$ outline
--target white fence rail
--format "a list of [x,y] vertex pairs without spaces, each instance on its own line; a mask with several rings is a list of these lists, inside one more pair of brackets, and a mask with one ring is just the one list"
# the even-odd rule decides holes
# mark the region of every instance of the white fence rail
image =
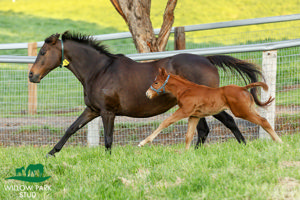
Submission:
[[[225,54],[236,53],[250,52],[257,51],[264,51],[273,50],[292,47],[300,46],[300,39],[295,39],[293,40],[288,40],[284,41],[267,43],[257,44],[244,45],[232,46],[221,47],[207,48],[202,48],[182,50],[169,51],[159,52],[147,53],[135,54],[131,54],[125,55],[132,59],[137,61],[150,60],[159,59],[175,55],[181,53],[189,53],[199,55]],[[0,58],[0,63],[33,63],[37,56],[10,56],[2,55]]]
[[[224,28],[243,26],[254,25],[270,23],[283,22],[289,21],[300,20],[300,14],[292,14],[294,15],[275,16],[271,17],[259,18],[240,20],[222,22],[203,24],[194,25],[190,25],[184,26],[185,30],[185,32],[196,31]],[[99,35],[95,35],[94,37],[98,40],[102,40],[100,41],[119,39],[131,38],[132,36],[130,32],[123,32],[119,33],[105,34]],[[0,44],[0,50],[21,49],[27,49],[28,47],[28,43],[13,43],[11,44]],[[37,42],[37,47],[41,47],[42,46],[44,42],[40,41],[41,42]],[[155,34],[159,33],[160,29],[154,29]],[[174,33],[174,26],[171,31],[171,33]]]

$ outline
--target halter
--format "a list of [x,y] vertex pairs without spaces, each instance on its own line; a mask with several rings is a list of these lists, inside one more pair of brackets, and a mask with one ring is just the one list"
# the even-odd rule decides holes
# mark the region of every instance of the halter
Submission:
[[[160,88],[156,89],[152,87],[152,84],[150,88],[156,92],[157,92],[158,96],[160,93],[163,93],[164,95],[165,91],[165,87],[168,82],[170,75],[168,75],[168,76],[164,83]],[[159,91],[162,89],[163,89],[163,91]]]
[[64,59],[64,49],[63,40],[61,40],[62,54],[61,63],[59,67],[61,68],[69,65],[69,61],[66,59]]

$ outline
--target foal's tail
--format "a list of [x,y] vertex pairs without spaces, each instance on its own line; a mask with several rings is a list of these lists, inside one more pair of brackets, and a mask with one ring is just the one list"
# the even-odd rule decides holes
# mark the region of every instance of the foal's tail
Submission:
[[[221,67],[225,72],[228,68],[233,74],[238,74],[242,77],[246,84],[251,83],[258,82],[259,77],[263,77],[261,72],[259,68],[254,64],[229,56],[223,55],[214,55],[212,56],[208,56],[206,57],[213,65]],[[253,97],[256,104],[260,106],[261,103],[258,98],[257,93],[257,89],[253,87],[250,91]]]
[[[256,83],[252,83],[245,86],[243,88],[247,90],[247,89],[255,87],[262,87],[264,91],[267,91],[268,89],[268,85],[266,83],[262,82],[254,82]],[[257,99],[255,102],[257,105],[263,107],[269,105],[274,99],[274,98],[270,96],[268,100],[266,102],[262,102]],[[252,95],[253,97],[253,94]]]

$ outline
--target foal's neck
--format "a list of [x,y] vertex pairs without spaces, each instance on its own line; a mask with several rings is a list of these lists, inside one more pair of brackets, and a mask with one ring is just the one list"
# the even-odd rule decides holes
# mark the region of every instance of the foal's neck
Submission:
[[178,94],[185,91],[186,90],[192,87],[198,86],[200,86],[196,84],[180,77],[181,76],[174,75],[170,75],[170,77],[167,85],[166,86],[166,91],[170,92],[171,93],[175,96],[177,97]]

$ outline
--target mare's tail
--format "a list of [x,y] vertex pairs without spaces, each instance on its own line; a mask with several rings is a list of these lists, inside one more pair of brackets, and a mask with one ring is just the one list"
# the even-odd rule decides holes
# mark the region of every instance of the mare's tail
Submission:
[[[251,83],[258,82],[258,78],[261,77],[263,78],[262,74],[259,68],[254,64],[229,56],[221,55],[214,55],[212,56],[208,56],[206,57],[213,65],[221,67],[225,72],[228,68],[233,74],[238,74],[242,77],[246,84]],[[253,87],[250,91],[253,97],[256,104],[259,105],[263,105],[258,98],[257,93],[257,89]]]
[[[256,83],[252,83],[245,86],[242,88],[247,89],[257,87],[261,87],[265,90],[263,91],[267,91],[268,89],[268,85],[266,83],[262,82],[254,82]],[[255,102],[257,105],[263,107],[269,105],[274,99],[274,98],[270,96],[268,100],[266,102],[262,102],[257,99]],[[254,95],[251,92],[252,96]]]

